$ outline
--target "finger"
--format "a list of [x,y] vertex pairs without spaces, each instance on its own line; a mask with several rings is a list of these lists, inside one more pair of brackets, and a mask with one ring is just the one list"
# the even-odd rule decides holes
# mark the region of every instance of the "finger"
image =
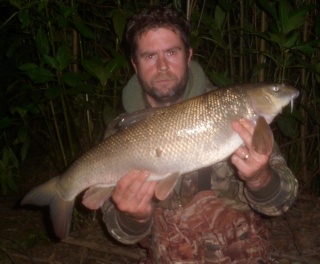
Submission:
[[115,191],[123,192],[130,191],[133,193],[140,189],[141,185],[148,179],[149,175],[146,171],[145,171],[134,170],[130,171],[118,181]]
[[158,182],[150,182],[146,180],[150,173],[144,172],[140,172],[136,180],[143,179],[143,182],[140,187],[134,194],[129,187],[126,192],[116,195],[112,198],[120,211],[124,212],[139,221],[144,221],[148,219],[152,213],[153,209],[152,202],[153,197],[157,183]]
[[242,117],[239,121],[240,124],[252,135],[254,132],[254,126],[250,120],[243,118]]
[[139,193],[139,201],[138,208],[141,208],[141,210],[145,210],[145,208],[149,208],[150,211],[151,209],[151,202],[153,198],[155,191],[157,183],[158,182],[146,182],[142,187]]
[[131,170],[133,171],[130,171],[124,176],[119,180],[113,191],[112,198],[115,203],[118,204],[128,203],[136,194],[136,193],[139,189],[143,183],[143,181],[141,184],[141,177],[139,180],[140,171],[136,170]]
[[153,182],[147,181],[145,181],[141,186],[139,190],[137,191],[135,195],[136,195],[135,200],[139,202],[140,203],[149,203],[150,201],[153,197],[157,183],[158,182],[152,181]]
[[236,152],[232,153],[237,156],[241,159],[245,160],[249,158],[249,151],[247,147],[243,146],[240,147],[234,151]]
[[129,183],[128,190],[130,192],[133,194],[134,194],[140,191],[141,187],[146,183],[150,175],[150,173],[146,171],[139,171],[138,175],[132,179],[133,180]]
[[236,121],[232,123],[232,125],[233,129],[237,132],[242,139],[245,145],[250,149],[251,147],[252,136],[254,129],[252,125],[249,120],[244,119],[240,119],[240,121]]
[[248,171],[250,168],[250,166],[248,165],[246,160],[242,158],[235,154],[234,153],[231,157],[231,162],[237,169],[238,174],[241,174],[241,172]]

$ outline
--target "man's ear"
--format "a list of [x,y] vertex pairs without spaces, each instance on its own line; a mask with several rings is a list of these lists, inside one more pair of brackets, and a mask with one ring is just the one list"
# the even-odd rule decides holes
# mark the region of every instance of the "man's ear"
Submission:
[[187,62],[188,60],[188,65],[190,63],[193,53],[193,49],[191,48],[189,48],[189,52]]
[[134,58],[131,58],[131,62],[133,67],[135,71],[136,74],[137,72],[137,66],[135,62]]

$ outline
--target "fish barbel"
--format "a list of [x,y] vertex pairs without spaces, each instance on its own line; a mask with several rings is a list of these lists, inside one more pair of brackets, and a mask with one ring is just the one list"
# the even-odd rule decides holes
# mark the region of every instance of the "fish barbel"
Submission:
[[[242,118],[248,119],[255,123],[261,119],[256,128],[262,123],[267,125],[258,133],[254,133],[253,139],[260,137],[261,131],[267,130],[271,131],[268,125],[282,110],[282,108],[294,100],[299,94],[298,90],[287,84],[268,84],[260,83],[235,85],[219,89],[168,107],[141,111],[117,119],[119,131],[108,137],[95,147],[85,153],[72,164],[64,173],[33,189],[22,199],[22,204],[32,204],[40,206],[49,206],[51,218],[56,235],[62,239],[68,236],[74,203],[76,196],[83,191],[85,191],[82,202],[87,207],[94,210],[99,208],[110,196],[113,188],[119,179],[132,169],[145,170],[150,171],[149,181],[159,181],[155,195],[160,199],[164,199],[173,188],[176,181],[180,175],[212,165],[229,157],[243,142],[239,135],[232,128],[231,123]],[[258,139],[256,148],[258,152],[271,152],[272,144],[268,143],[263,147],[259,147],[264,140]]]

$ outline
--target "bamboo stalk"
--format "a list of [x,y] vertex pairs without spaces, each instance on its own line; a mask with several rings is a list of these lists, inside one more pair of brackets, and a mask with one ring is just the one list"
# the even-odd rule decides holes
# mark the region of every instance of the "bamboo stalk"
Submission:
[[243,80],[243,81],[247,81],[245,80],[244,71],[244,59],[243,55],[244,43],[243,38],[244,30],[243,32],[244,22],[244,6],[243,2],[245,1],[239,1],[240,5],[240,29],[239,44],[240,48],[239,46],[239,78]]
[[[302,181],[307,185],[303,187],[309,188],[308,187],[308,179],[307,158],[307,150],[306,141],[304,140],[302,141],[301,142],[301,149],[300,156],[301,154],[301,159]],[[300,137],[305,138],[308,132],[307,131],[307,126],[308,120],[305,109],[302,106],[301,110],[301,114],[304,121],[300,126]],[[306,87],[306,70],[305,68],[301,68],[301,72],[300,81],[302,87]],[[308,35],[308,19],[306,19],[304,24],[303,31],[303,42],[307,41]],[[307,98],[306,89],[302,89],[301,94],[301,104],[306,106],[307,102]],[[302,59],[304,60],[306,59],[305,55],[302,55]]]
[[230,16],[230,12],[228,12],[227,15],[227,28],[228,32],[229,48],[229,60],[230,62],[229,67],[231,79],[233,79],[235,78],[234,73],[234,61],[233,49],[231,33]]
[[[265,40],[261,38],[259,42],[259,51],[260,53],[258,57],[258,64],[260,64],[264,63],[265,59],[265,56],[261,53],[265,52],[266,47],[265,46]],[[265,32],[266,28],[266,14],[263,10],[261,13],[261,32]],[[259,72],[258,77],[258,81],[260,82],[264,82],[265,80],[265,70],[262,68]]]

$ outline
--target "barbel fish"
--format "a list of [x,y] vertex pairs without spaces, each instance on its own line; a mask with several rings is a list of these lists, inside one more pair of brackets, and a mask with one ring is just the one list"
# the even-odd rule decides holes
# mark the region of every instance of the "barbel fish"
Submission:
[[[285,106],[294,100],[299,94],[298,90],[290,85],[258,83],[235,85],[219,89],[168,107],[140,111],[127,116],[120,116],[115,122],[120,129],[76,160],[65,172],[30,191],[23,199],[21,203],[50,207],[50,213],[55,233],[61,239],[67,237],[69,232],[75,198],[84,191],[82,202],[86,207],[94,210],[99,208],[110,197],[113,188],[119,179],[129,171],[133,169],[150,171],[149,181],[159,181],[155,194],[159,200],[165,199],[180,175],[214,164],[229,157],[243,142],[239,135],[232,129],[231,123],[241,118],[245,118],[257,123],[252,143],[256,151],[262,153],[271,152],[273,140],[269,125]],[[265,133],[270,135],[264,139]]]

